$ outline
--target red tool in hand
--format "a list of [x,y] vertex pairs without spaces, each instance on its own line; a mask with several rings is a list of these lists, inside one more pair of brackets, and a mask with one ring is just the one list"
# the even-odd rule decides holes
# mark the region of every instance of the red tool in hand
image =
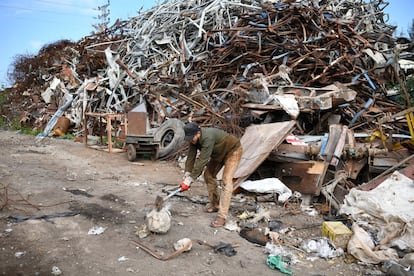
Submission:
[[184,180],[180,185],[181,192],[182,191],[187,191],[190,187],[190,185],[186,183],[185,182]]
[[180,187],[182,191],[187,191],[192,183],[194,182],[193,178],[189,175],[187,175],[183,180],[180,185]]

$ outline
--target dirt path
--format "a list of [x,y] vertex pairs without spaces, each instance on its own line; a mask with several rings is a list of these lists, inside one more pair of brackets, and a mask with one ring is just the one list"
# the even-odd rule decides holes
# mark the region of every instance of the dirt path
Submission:
[[[206,199],[206,193],[202,182],[197,182],[184,196],[171,198],[168,202],[172,216],[172,226],[167,234],[152,234],[144,238],[139,238],[136,233],[145,222],[145,216],[151,209],[157,195],[166,196],[165,190],[176,188],[182,173],[176,162],[141,160],[129,163],[125,153],[110,154],[86,147],[82,144],[66,140],[48,138],[38,141],[33,137],[0,130],[0,248],[0,275],[52,275],[53,266],[57,275],[103,275],[284,275],[277,270],[270,269],[266,264],[267,255],[263,247],[248,241],[240,236],[238,232],[225,229],[214,229],[208,226],[214,215],[202,212]],[[290,267],[294,275],[379,275],[375,267],[359,266],[355,263],[346,264],[343,257],[325,260],[292,248],[295,240],[297,244],[306,239],[320,237],[321,218],[302,213],[294,215],[288,212],[299,208],[293,204],[283,207],[268,203],[263,206],[277,215],[284,228],[291,230],[281,236],[286,242],[283,247],[294,257],[294,262]],[[191,250],[167,261],[158,260],[143,250],[136,247],[131,241],[139,241],[164,256],[174,252],[173,243],[184,238],[203,240],[213,245],[223,242],[235,245],[236,256],[227,256],[206,246],[194,243]],[[246,210],[254,211],[257,206],[248,195],[239,194],[234,197],[231,220],[239,222],[237,215]],[[104,232],[98,235],[87,234],[94,227],[103,227]]]

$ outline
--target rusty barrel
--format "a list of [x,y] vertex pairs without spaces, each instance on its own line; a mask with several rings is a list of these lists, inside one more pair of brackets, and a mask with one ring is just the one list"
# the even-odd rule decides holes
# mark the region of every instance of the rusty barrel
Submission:
[[70,124],[70,120],[66,117],[65,116],[61,116],[57,121],[57,122],[53,130],[53,134],[56,136],[64,136],[66,133],[68,129]]

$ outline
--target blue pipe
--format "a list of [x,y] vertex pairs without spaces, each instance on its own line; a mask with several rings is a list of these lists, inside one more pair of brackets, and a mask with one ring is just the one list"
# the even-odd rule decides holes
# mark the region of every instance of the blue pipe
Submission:
[[348,128],[352,127],[352,126],[361,115],[370,107],[373,102],[373,99],[371,98],[364,104],[363,109],[360,110],[354,117],[349,124]]

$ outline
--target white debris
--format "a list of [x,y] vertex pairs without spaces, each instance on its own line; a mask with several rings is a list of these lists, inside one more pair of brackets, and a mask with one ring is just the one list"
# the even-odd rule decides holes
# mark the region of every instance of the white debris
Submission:
[[233,232],[240,231],[240,228],[237,222],[233,220],[228,220],[230,221],[227,221],[223,227],[225,229]]
[[297,101],[295,95],[287,94],[283,94],[285,95],[273,95],[274,100],[276,100],[289,115],[291,115],[292,118],[295,119],[297,118],[300,112],[299,106]]
[[19,258],[25,255],[26,253],[26,251],[20,251],[22,252],[17,252],[15,253],[15,257]]
[[62,273],[62,271],[58,268],[60,267],[54,266],[52,268],[52,272],[50,272],[54,275],[61,275]]
[[300,208],[301,206],[301,211],[305,213],[310,216],[315,217],[319,214],[317,210],[312,206],[307,206],[301,205]]
[[171,226],[171,214],[168,209],[168,208],[165,207],[160,210],[153,209],[146,217],[146,220],[149,231],[156,233],[167,233],[169,230]]
[[191,239],[187,238],[184,238],[178,241],[174,244],[174,249],[176,250],[180,250],[184,248],[188,248],[184,251],[190,251],[192,247],[192,243]]
[[138,230],[134,233],[141,239],[142,239],[146,237],[150,234],[150,232],[148,228],[147,224],[143,224],[140,226],[138,226],[134,227]]
[[414,203],[413,199],[414,189],[414,181],[406,176],[396,171],[375,188],[368,191],[364,191],[356,189],[351,189],[348,195],[345,196],[344,203],[339,210],[341,214],[349,215],[360,225],[366,225],[364,228],[376,234],[377,238],[382,242],[382,247],[386,246],[392,248],[398,247],[402,250],[412,251],[414,248],[414,211]]
[[398,260],[398,255],[396,250],[392,248],[388,248],[383,246],[376,247],[370,235],[362,228],[357,225],[355,222],[352,226],[352,230],[353,234],[347,245],[347,252],[357,259],[364,263],[369,264],[376,264],[387,261],[392,260]]
[[128,260],[128,258],[124,256],[122,256],[118,258],[119,263],[120,262],[124,262]]
[[88,235],[98,235],[103,233],[106,229],[107,228],[95,226],[88,231]]
[[277,178],[265,178],[267,179],[256,180],[254,181],[248,180],[241,183],[240,187],[246,190],[251,192],[262,193],[278,193],[279,197],[278,198],[278,202],[283,203],[289,199],[292,195],[292,191],[283,183]]
[[309,253],[315,253],[318,257],[325,258],[333,258],[338,257],[344,254],[344,252],[342,248],[337,248],[331,243],[329,239],[325,238],[321,238],[317,239],[312,239],[302,242],[301,247],[304,250]]

